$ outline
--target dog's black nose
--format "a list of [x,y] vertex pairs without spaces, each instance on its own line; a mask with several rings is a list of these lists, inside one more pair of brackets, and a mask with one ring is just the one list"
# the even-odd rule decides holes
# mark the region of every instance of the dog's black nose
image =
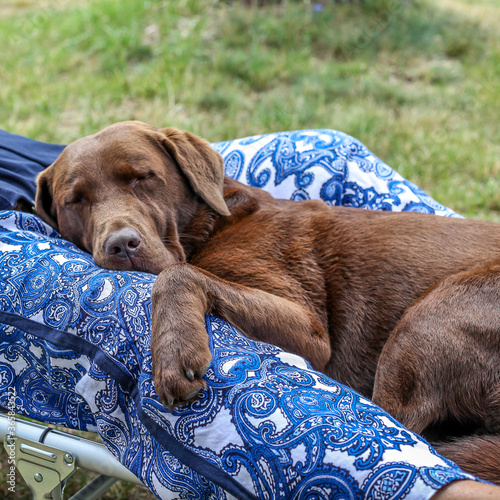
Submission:
[[104,249],[107,254],[111,256],[115,256],[123,258],[127,258],[132,257],[136,254],[140,247],[142,242],[140,234],[133,228],[128,227],[119,230],[111,234],[106,240],[104,244]]

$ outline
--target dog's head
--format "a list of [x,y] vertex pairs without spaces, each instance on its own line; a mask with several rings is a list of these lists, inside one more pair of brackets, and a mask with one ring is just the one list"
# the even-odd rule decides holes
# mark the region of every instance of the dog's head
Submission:
[[98,133],[78,140],[66,147],[56,161],[39,175],[35,206],[36,213],[67,239],[93,254],[96,263],[102,267],[120,270],[139,270],[157,274],[169,265],[186,259],[178,235],[200,207],[205,204],[218,214],[229,215],[222,193],[224,176],[222,159],[207,142],[189,133],[170,128],[159,129],[140,122],[122,122],[110,126]]

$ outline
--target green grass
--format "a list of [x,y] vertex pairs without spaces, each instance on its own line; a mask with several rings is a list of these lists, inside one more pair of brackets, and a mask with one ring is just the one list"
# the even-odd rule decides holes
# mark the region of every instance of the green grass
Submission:
[[497,115],[500,103],[500,36],[494,21],[500,14],[500,6],[493,0],[424,1],[368,0],[361,6],[323,1],[324,10],[315,13],[311,2],[287,1],[261,8],[247,8],[236,2],[183,0],[178,2],[118,0],[55,1],[55,7],[37,7],[37,3],[9,1],[0,24],[0,46],[5,47],[0,68],[0,123],[8,130],[44,140],[64,143],[96,131],[114,121],[135,118],[160,126],[171,125],[188,129],[213,141],[272,131],[324,127],[338,129],[356,136],[384,160],[439,200],[467,216],[500,220],[499,179],[499,133]]
[[43,3],[33,0],[4,0],[0,6],[0,127],[44,141],[66,143],[120,120],[137,119],[157,125],[189,129],[213,142],[273,131],[309,128],[334,128],[350,134],[364,142],[374,153],[440,201],[468,217],[500,220],[500,132],[497,123],[500,106],[500,34],[495,21],[500,18],[500,4],[495,0],[367,0],[350,4],[324,0],[322,12],[313,11],[314,1],[283,0],[280,5],[247,8],[240,2],[215,1],[57,0]]

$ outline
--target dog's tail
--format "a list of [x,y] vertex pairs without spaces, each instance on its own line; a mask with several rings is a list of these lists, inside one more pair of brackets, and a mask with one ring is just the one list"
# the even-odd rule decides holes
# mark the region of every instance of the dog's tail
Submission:
[[464,471],[491,482],[500,485],[500,435],[495,434],[493,435],[473,435],[454,439],[453,441],[446,442],[434,443],[434,447],[438,453],[460,466]]

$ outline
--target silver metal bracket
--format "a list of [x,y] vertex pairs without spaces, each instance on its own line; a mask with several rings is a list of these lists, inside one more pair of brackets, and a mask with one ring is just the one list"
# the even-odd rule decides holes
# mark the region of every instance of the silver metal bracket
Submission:
[[4,440],[4,447],[8,454],[14,457],[15,465],[31,490],[34,500],[50,499],[55,500],[62,500],[64,487],[67,479],[77,470],[74,457],[71,453],[38,442],[7,434]]

